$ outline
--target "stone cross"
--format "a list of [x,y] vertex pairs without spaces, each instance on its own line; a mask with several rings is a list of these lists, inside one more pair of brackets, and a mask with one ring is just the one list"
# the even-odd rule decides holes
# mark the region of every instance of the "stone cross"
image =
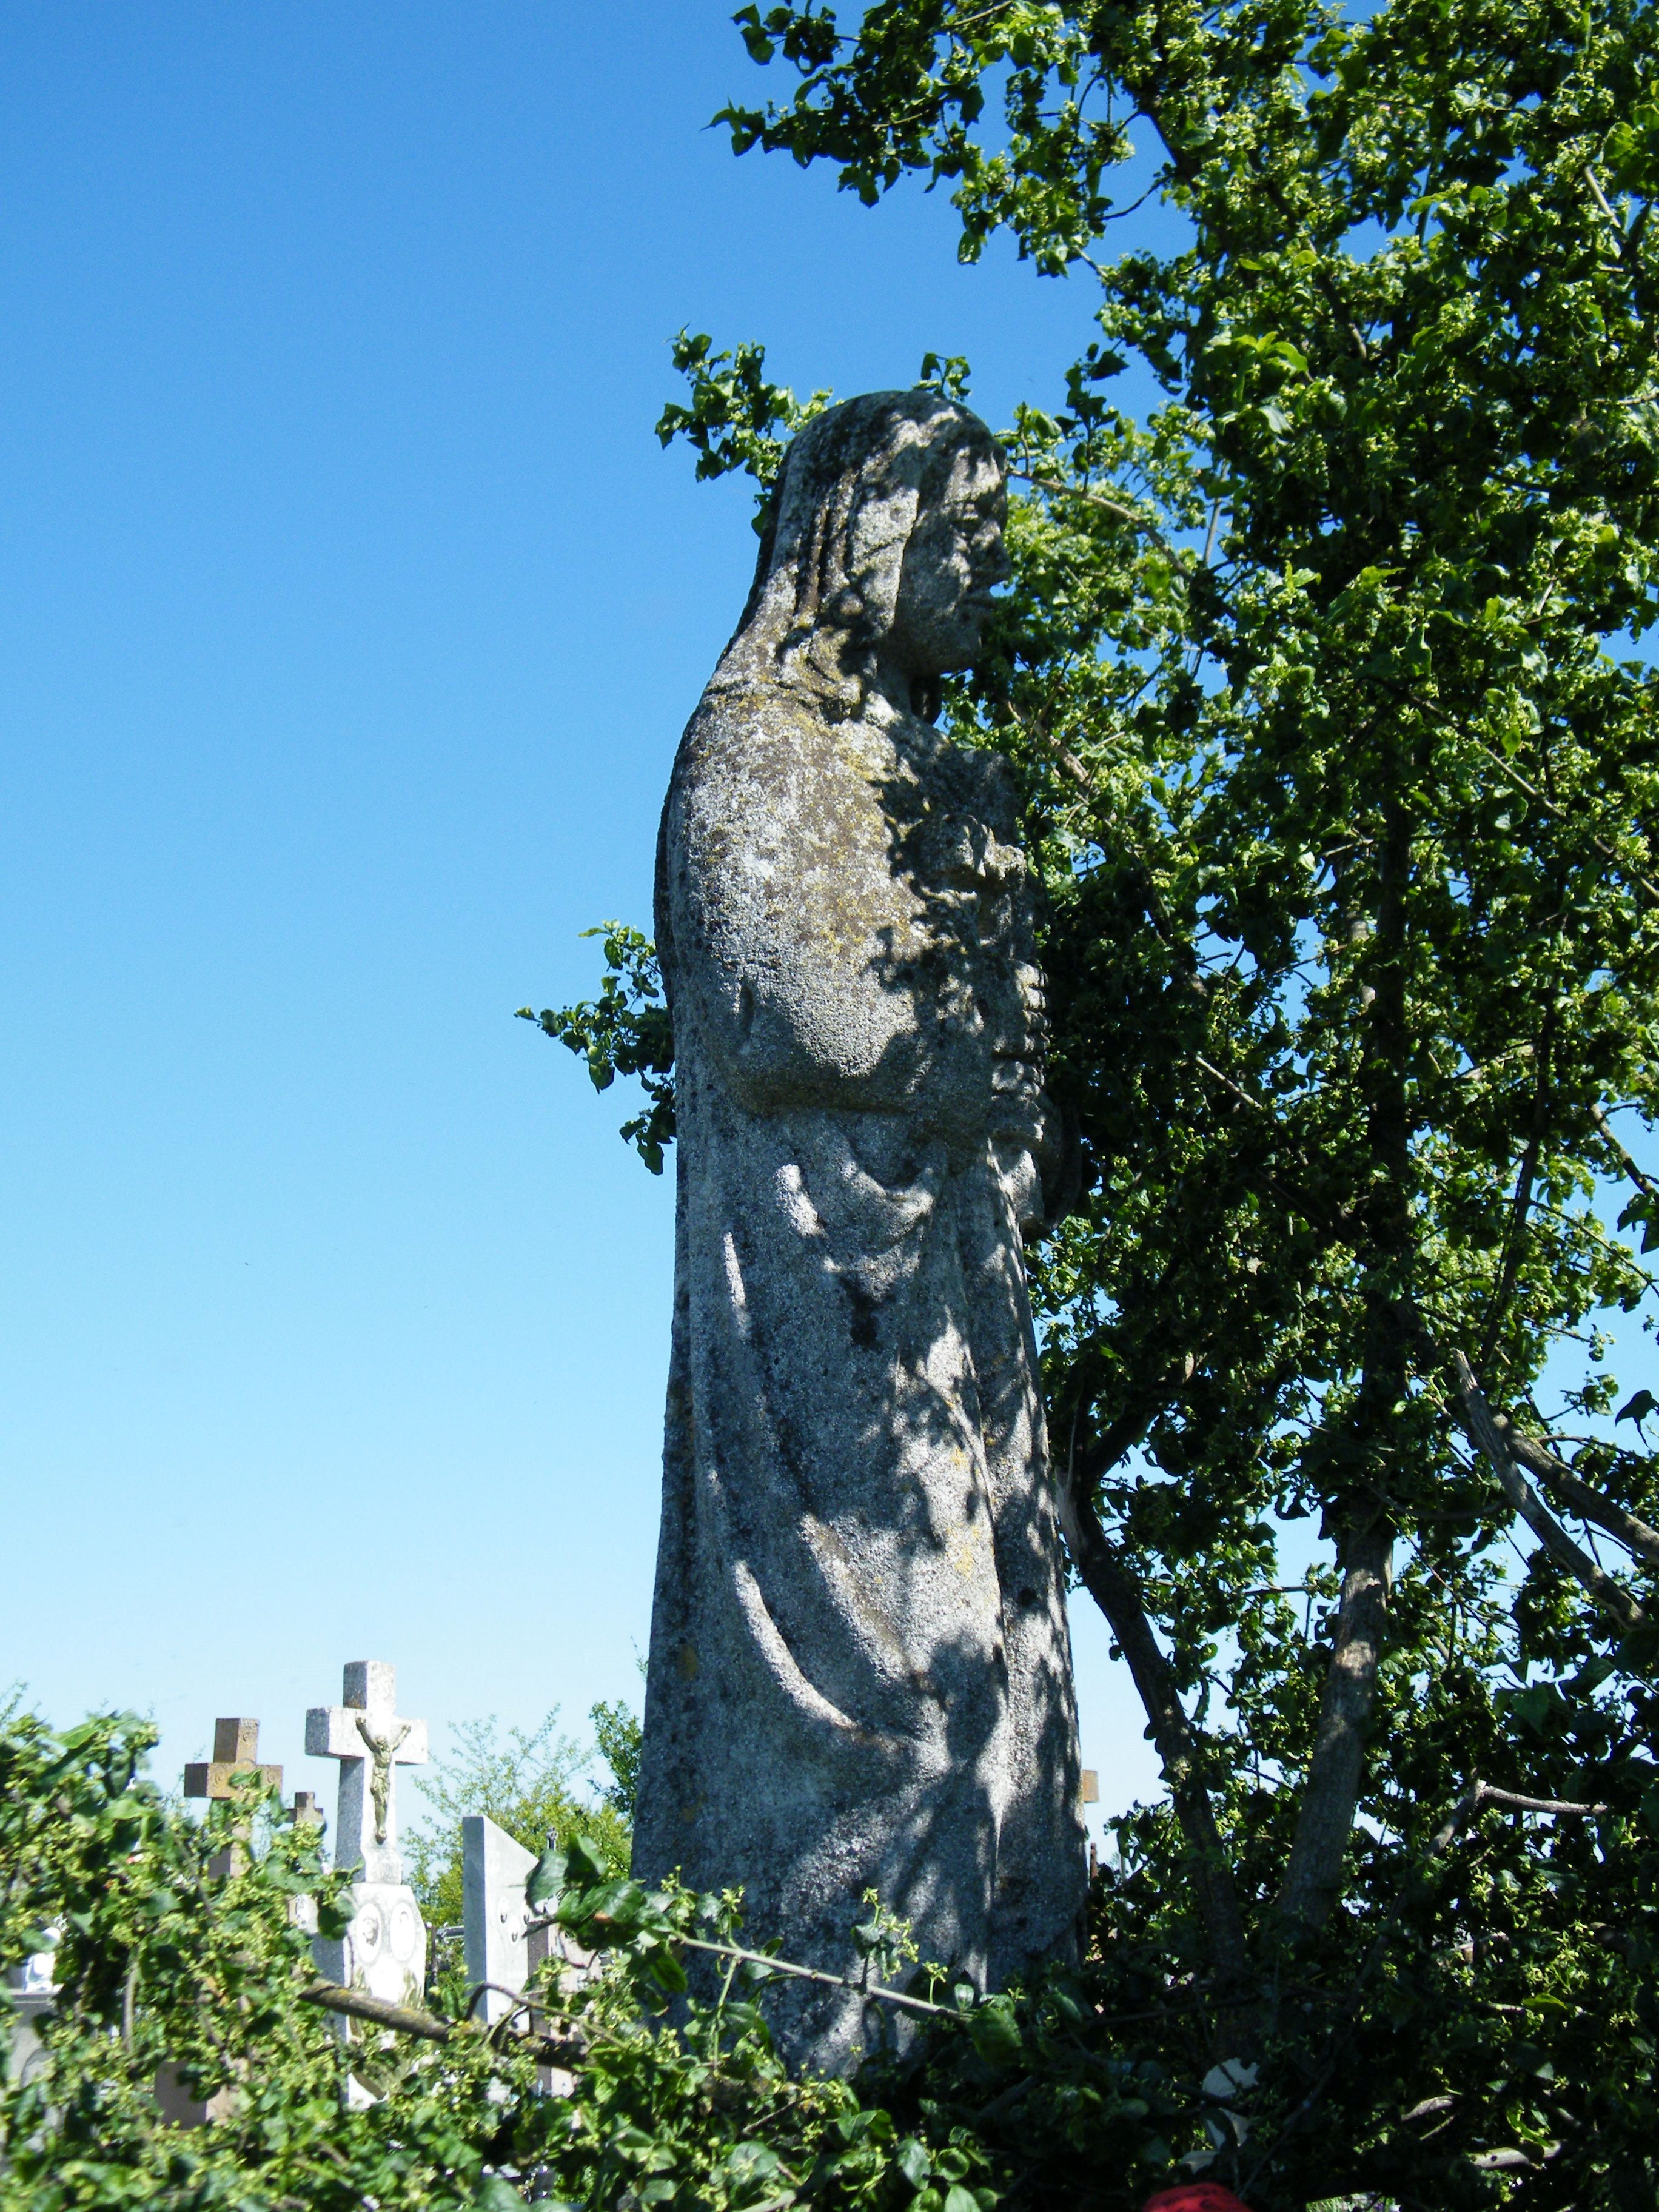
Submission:
[[[282,1790],[282,1765],[259,1764],[258,1757],[259,1725],[256,1718],[222,1717],[216,1719],[213,1760],[186,1763],[183,1790],[186,1797],[231,1802],[245,1796],[234,1784],[238,1778],[257,1776],[260,1791]],[[243,1863],[236,1840],[210,1861],[210,1873],[227,1878],[240,1870]]]
[[[395,1668],[385,1662],[357,1662],[344,1667],[342,1705],[312,1709],[307,1716],[306,1747],[310,1755],[336,1758],[341,1765],[333,1864],[354,1876],[348,1894],[352,1916],[343,1936],[313,1936],[313,1954],[324,1978],[398,2005],[419,2005],[425,1988],[427,1934],[413,1891],[404,1882],[396,1837],[395,1766],[424,1762],[428,1756],[427,1724],[397,1714]],[[348,2096],[354,2105],[373,2101],[371,2092],[353,2076]],[[351,2040],[349,2025],[341,2023],[342,2032]]]
[[216,1719],[213,1759],[210,1762],[191,1762],[185,1765],[184,1794],[188,1797],[222,1801],[233,1798],[232,1778],[257,1774],[262,1789],[281,1790],[283,1769],[280,1765],[259,1765],[258,1759],[259,1724],[257,1719],[234,1717]]
[[342,1762],[333,1850],[336,1869],[358,1869],[361,1881],[398,1884],[402,1882],[402,1862],[396,1845],[395,1765],[425,1763],[428,1758],[427,1723],[396,1715],[395,1668],[387,1662],[357,1662],[344,1667],[342,1705],[310,1709],[307,1717],[306,1750],[309,1756],[333,1758]]

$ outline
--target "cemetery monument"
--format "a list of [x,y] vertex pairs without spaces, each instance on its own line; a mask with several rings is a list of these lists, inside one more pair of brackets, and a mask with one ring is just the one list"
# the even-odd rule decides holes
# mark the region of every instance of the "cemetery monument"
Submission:
[[307,1755],[335,1758],[341,1762],[334,1844],[334,1865],[356,1873],[350,1894],[354,1913],[344,1936],[334,1942],[319,1936],[313,1944],[319,1970],[329,1980],[399,2004],[420,2004],[425,1984],[427,1936],[413,1891],[404,1882],[402,1860],[397,1846],[395,1767],[427,1762],[428,1724],[397,1716],[395,1668],[388,1662],[359,1662],[344,1666],[342,1705],[312,1709],[307,1712],[305,1746]]
[[[1059,1164],[1054,1115],[1042,1092],[1043,1006],[1013,788],[995,756],[951,744],[933,726],[940,677],[972,665],[1004,561],[1005,461],[978,418],[931,392],[854,398],[812,422],[789,449],[749,604],[680,744],[662,824],[656,935],[674,1028],[679,1173],[675,1301],[662,1511],[635,1851],[636,1874],[745,1888],[749,1934],[820,1970],[857,1972],[852,1930],[866,1890],[912,1923],[924,1960],[948,1963],[985,1989],[1073,1948],[1086,1885],[1071,1659],[1022,1249]],[[780,2036],[795,2057],[842,2064],[862,2034],[859,1997],[799,1983],[778,1995]]]

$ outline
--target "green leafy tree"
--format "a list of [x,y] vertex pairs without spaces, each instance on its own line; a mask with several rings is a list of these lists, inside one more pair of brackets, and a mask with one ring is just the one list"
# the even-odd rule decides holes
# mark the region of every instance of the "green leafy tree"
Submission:
[[635,928],[611,921],[582,933],[603,936],[605,966],[599,1000],[566,1009],[517,1009],[517,1018],[536,1023],[544,1033],[584,1057],[595,1090],[609,1089],[618,1074],[637,1078],[646,1094],[646,1111],[624,1123],[619,1132],[653,1173],[662,1173],[663,1149],[674,1135],[672,1070],[673,1054],[672,1027],[660,997],[660,975],[653,944]]
[[611,1770],[611,1781],[602,1788],[602,1796],[617,1815],[631,1825],[635,1816],[641,1763],[641,1723],[623,1701],[600,1701],[590,1710],[598,1749]]
[[[1409,2203],[1649,2204],[1656,2185],[1659,1754],[1653,1676],[1659,1482],[1606,1358],[1644,1356],[1659,1190],[1650,1173],[1659,953],[1656,680],[1635,647],[1654,617],[1659,382],[1652,201],[1659,174],[1654,9],[1401,0],[1365,12],[1288,0],[1220,7],[889,0],[846,24],[824,6],[739,12],[750,57],[794,76],[780,103],[724,111],[734,144],[824,161],[868,204],[910,174],[951,191],[968,261],[996,234],[1079,294],[1080,347],[1057,407],[1022,406],[1009,428],[1015,582],[996,650],[945,703],[954,735],[1005,752],[1023,778],[1030,848],[1048,892],[1052,1083],[1086,1164],[1072,1212],[1032,1260],[1062,1518],[1074,1564],[1135,1676],[1169,1796],[1126,1819],[1095,1903],[1101,2002],[1140,2053],[1210,2097],[1215,2170],[1273,2204],[1372,2191]],[[681,338],[693,395],[659,426],[693,444],[702,476],[745,468],[765,501],[801,404],[767,381],[760,350]]]

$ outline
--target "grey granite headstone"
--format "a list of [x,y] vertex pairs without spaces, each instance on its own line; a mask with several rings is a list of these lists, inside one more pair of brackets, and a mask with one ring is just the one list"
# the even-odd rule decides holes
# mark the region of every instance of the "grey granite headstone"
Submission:
[[[513,2011],[512,1996],[524,1990],[538,1971],[551,1960],[556,1969],[551,1979],[566,1990],[586,1978],[593,1957],[551,1922],[550,1914],[527,1907],[526,1890],[538,1856],[486,1816],[473,1815],[462,1820],[465,1963],[468,1983],[477,1991],[471,2014],[494,2025]],[[538,2084],[544,2091],[568,2095],[574,2083],[566,2070],[544,2065],[538,2069]],[[537,2016],[520,2011],[517,2018],[521,2027],[534,2027]]]
[[[800,1963],[849,1973],[860,1964],[850,1932],[867,1890],[911,1923],[923,1954],[988,1987],[1073,1948],[1086,1882],[1070,1650],[1022,1249],[1058,1165],[1054,1115],[1042,1091],[1045,1021],[1012,781],[995,755],[950,744],[932,725],[940,676],[973,664],[1003,556],[1004,459],[978,419],[929,392],[873,394],[831,410],[794,441],[747,610],[681,742],[662,823],[656,933],[673,1020],[679,1141],[676,1290],[662,1512],[635,1852],[638,1875],[744,1888],[750,1932]],[[862,2036],[861,2000],[794,1983],[776,1998],[782,2040],[798,2058],[845,2064]]]
[[538,1857],[485,1815],[465,1816],[462,1821],[464,1945],[466,1980],[475,1988],[488,1984],[474,2006],[474,2015],[493,2024],[507,2015],[512,2001],[503,1991],[522,1992],[527,1978],[526,1887]]

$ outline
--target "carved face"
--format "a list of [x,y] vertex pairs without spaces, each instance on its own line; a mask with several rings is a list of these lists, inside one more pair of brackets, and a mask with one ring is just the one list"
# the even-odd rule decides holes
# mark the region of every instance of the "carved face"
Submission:
[[890,657],[916,677],[931,678],[970,666],[977,655],[994,587],[1010,574],[1002,538],[1007,502],[1002,469],[991,453],[978,446],[957,448],[944,495],[926,503],[908,540],[888,643]]

